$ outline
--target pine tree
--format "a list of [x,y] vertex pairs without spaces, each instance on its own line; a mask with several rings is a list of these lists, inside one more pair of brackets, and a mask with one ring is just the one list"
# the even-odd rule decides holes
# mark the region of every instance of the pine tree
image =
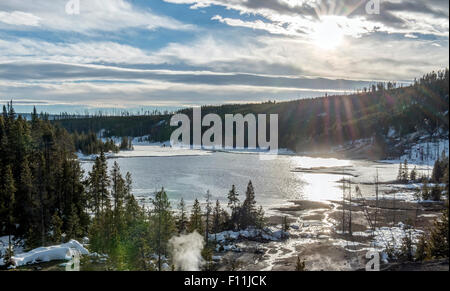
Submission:
[[202,212],[200,204],[198,200],[199,199],[195,199],[191,212],[189,226],[189,231],[190,233],[196,231],[200,234],[204,232],[202,217]]
[[205,242],[209,243],[209,235],[212,210],[211,198],[211,194],[209,190],[208,190],[205,196],[206,201],[205,212]]
[[103,151],[100,153],[99,160],[98,168],[99,182],[99,188],[100,206],[101,210],[103,210],[110,207],[110,194],[108,190],[108,188],[110,185],[110,180],[107,173],[107,164],[105,155]]
[[120,168],[117,162],[115,161],[110,175],[112,184],[112,188],[111,193],[113,200],[114,204],[113,211],[114,219],[114,223],[117,233],[121,233],[123,227],[124,217],[124,202],[126,194],[125,181],[122,176],[120,172]]
[[402,181],[403,177],[403,163],[400,163],[399,166],[398,174],[397,177],[397,181]]
[[5,228],[8,235],[9,243],[9,249],[8,251],[10,255],[9,257],[12,257],[12,236],[16,230],[13,228],[14,220],[14,213],[15,197],[16,189],[11,168],[8,164],[4,170],[3,177],[3,182],[0,188],[0,208],[2,220],[1,222],[5,225],[0,225],[1,227]]
[[240,226],[243,230],[244,229],[250,226],[255,226],[256,224],[256,205],[255,194],[253,186],[251,181],[249,181],[247,188],[246,194],[246,198],[243,203],[241,213],[241,219]]
[[408,228],[405,233],[405,235],[402,239],[402,243],[400,251],[400,258],[406,261],[413,261],[414,257],[413,243],[412,234],[410,230]]
[[230,207],[231,211],[231,225],[232,229],[237,229],[239,221],[239,214],[240,210],[239,199],[239,195],[236,190],[235,185],[232,185],[232,189],[229,192],[227,197],[228,199],[228,207]]
[[446,208],[443,212],[442,218],[436,220],[433,228],[431,232],[429,241],[428,246],[428,253],[431,259],[448,258],[449,254],[449,207],[447,202]]
[[405,183],[407,183],[409,179],[408,166],[408,162],[405,158],[402,174],[402,181]]
[[20,182],[18,186],[18,192],[17,199],[22,202],[16,204],[15,210],[15,214],[19,228],[20,233],[25,233],[29,228],[33,222],[32,219],[34,215],[34,210],[36,206],[33,202],[34,187],[32,173],[27,158],[22,161],[19,180]]
[[77,239],[79,238],[81,234],[80,223],[78,215],[75,206],[72,206],[72,210],[67,222],[66,233],[66,238],[67,240],[72,239]]
[[441,194],[442,196],[441,190],[439,186],[439,184],[438,186],[437,184],[433,186],[431,192],[431,199],[434,201],[440,201],[441,199]]
[[[126,186],[125,207],[125,221],[128,226],[132,225],[135,221],[140,220],[142,220],[145,215],[145,211],[144,209],[140,207],[133,194],[131,194],[131,186]],[[131,185],[131,180],[129,172],[128,174],[127,172],[126,185]]]
[[415,260],[421,262],[427,259],[428,256],[427,251],[428,247],[427,243],[427,239],[425,235],[421,235],[417,244],[417,246],[415,254]]
[[446,168],[445,168],[443,177],[441,181],[441,183],[444,183],[445,185],[445,189],[447,193],[447,199],[449,196],[449,159],[447,158],[446,164]]
[[442,163],[440,159],[436,160],[433,168],[432,175],[432,181],[436,183],[438,183],[440,182],[442,177],[444,174],[444,170],[442,167]]
[[257,228],[263,230],[266,224],[266,219],[264,210],[262,206],[260,206],[256,214],[256,226]]
[[220,232],[221,220],[222,209],[220,203],[218,199],[214,208],[213,215],[213,230],[215,235],[215,239],[217,242],[217,233],[219,233]]
[[417,180],[417,169],[418,168],[414,167],[410,174],[410,180],[414,182],[415,181]]
[[57,212],[56,211],[52,217],[52,223],[51,221],[52,227],[51,226],[52,234],[52,238],[53,242],[58,244],[61,243],[62,239],[62,232],[63,222]]
[[179,213],[177,221],[177,225],[178,231],[179,234],[183,234],[187,232],[188,223],[189,223],[186,210],[186,206],[183,198],[181,198],[181,199],[178,206]]
[[430,200],[431,196],[428,185],[429,184],[425,181],[422,186],[422,199],[425,200]]
[[150,218],[151,222],[151,230],[150,228],[152,242],[153,242],[155,251],[158,256],[158,270],[161,271],[162,269],[162,257],[167,255],[168,251],[168,242],[171,237],[174,233],[176,229],[175,225],[169,200],[168,199],[166,191],[163,189],[157,192],[152,200],[153,207]]
[[92,209],[97,216],[109,206],[110,201],[109,196],[109,192],[108,188],[110,185],[110,180],[108,176],[107,169],[106,159],[104,154],[102,151],[100,155],[96,159],[91,172],[89,174],[88,180],[87,182],[89,190],[90,205]]

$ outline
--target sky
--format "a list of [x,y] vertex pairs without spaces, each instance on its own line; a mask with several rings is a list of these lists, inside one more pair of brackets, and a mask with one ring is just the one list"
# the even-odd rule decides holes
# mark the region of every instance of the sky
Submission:
[[449,1],[442,0],[223,0],[0,0],[0,104],[12,99],[18,111],[29,111],[34,104],[40,109],[51,113],[109,109],[172,108],[200,105],[286,100],[352,92],[377,81],[394,81],[406,83],[431,71],[449,67]]

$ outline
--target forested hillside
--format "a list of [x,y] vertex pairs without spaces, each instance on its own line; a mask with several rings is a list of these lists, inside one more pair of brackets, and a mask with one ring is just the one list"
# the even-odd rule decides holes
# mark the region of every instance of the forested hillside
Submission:
[[[111,270],[163,270],[168,261],[169,251],[169,239],[176,235],[196,232],[209,243],[212,231],[216,233],[226,230],[239,230],[252,227],[262,230],[265,226],[265,219],[263,208],[257,208],[254,188],[250,180],[242,203],[234,185],[228,195],[232,211],[231,216],[218,200],[214,202],[209,190],[206,195],[206,206],[203,211],[199,200],[195,200],[189,217],[188,207],[182,198],[179,207],[179,213],[175,214],[164,189],[155,193],[151,200],[152,204],[150,208],[140,205],[132,193],[132,178],[130,172],[123,175],[117,162],[109,170],[105,155],[100,146],[100,154],[96,158],[91,171],[85,176],[75,155],[75,146],[73,136],[64,129],[53,125],[47,119],[42,119],[34,112],[29,122],[16,113],[9,103],[0,116],[0,237],[8,236],[8,247],[0,249],[0,270],[17,266],[14,257],[14,251],[16,244],[28,250],[41,246],[48,246],[68,242],[72,239],[89,240],[89,250],[103,255],[109,259],[100,268]],[[210,258],[216,244],[212,243],[202,246],[205,259]],[[122,147],[129,147],[124,141]]]
[[[398,87],[395,82],[379,83],[369,88],[363,88],[360,92],[349,95],[338,95],[284,102],[269,102],[258,104],[240,104],[202,107],[202,116],[213,112],[224,117],[225,114],[246,114],[250,113],[279,114],[279,148],[286,148],[296,151],[302,151],[324,149],[350,141],[373,137],[380,151],[383,151],[385,138],[390,130],[394,130],[400,137],[416,131],[423,130],[431,134],[439,129],[443,132],[448,132],[449,123],[448,118],[449,94],[449,69],[441,71],[433,72],[425,75],[408,87]],[[150,135],[152,141],[167,141],[174,129],[169,126],[170,115],[153,115],[151,116],[133,116],[121,117],[93,116],[88,118],[66,119],[54,121],[72,132],[97,132],[104,130],[104,137],[119,136],[141,136]],[[184,109],[179,112],[192,116],[192,109]]]
[[0,236],[9,234],[26,238],[29,247],[44,245],[51,239],[49,233],[57,228],[69,237],[77,237],[86,232],[89,219],[86,209],[87,198],[83,182],[83,175],[79,162],[74,154],[75,148],[70,134],[64,129],[53,125],[47,120],[41,119],[34,113],[30,122],[15,114],[13,106],[3,107],[3,113],[0,118]]

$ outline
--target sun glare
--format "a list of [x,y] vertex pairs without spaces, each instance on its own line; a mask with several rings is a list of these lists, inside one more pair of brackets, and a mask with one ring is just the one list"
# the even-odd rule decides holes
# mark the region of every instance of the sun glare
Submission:
[[343,31],[336,22],[330,19],[324,19],[318,24],[314,27],[314,31],[312,35],[313,43],[318,47],[322,49],[329,50],[335,49],[337,47],[341,44],[344,36]]

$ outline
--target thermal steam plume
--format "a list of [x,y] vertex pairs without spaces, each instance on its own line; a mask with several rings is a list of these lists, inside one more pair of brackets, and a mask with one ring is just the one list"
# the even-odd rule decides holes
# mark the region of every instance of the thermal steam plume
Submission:
[[171,249],[173,262],[175,270],[186,271],[199,271],[203,263],[203,259],[201,253],[204,246],[204,240],[202,236],[196,232],[190,234],[173,237],[169,240],[169,244]]

